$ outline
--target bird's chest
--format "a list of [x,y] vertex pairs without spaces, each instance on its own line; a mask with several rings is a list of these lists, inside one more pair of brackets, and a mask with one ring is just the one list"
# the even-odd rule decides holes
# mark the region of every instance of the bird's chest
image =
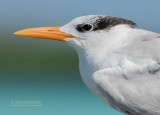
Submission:
[[84,62],[80,62],[79,67],[80,67],[80,71],[82,79],[86,86],[97,96],[106,103],[110,106],[115,109],[118,109],[117,105],[115,104],[115,100],[111,97],[109,93],[107,94],[108,93],[104,93],[104,92],[93,79],[92,77],[93,73],[93,69],[91,68],[87,62],[83,61]]
[[96,67],[100,66],[97,64],[97,65],[94,63],[94,64],[90,63],[89,62],[88,60],[84,58],[85,59],[78,61],[80,62],[79,65],[80,72],[82,79],[85,84],[94,94],[100,98],[106,103],[112,107],[116,109],[118,108],[115,108],[116,106],[114,103],[115,100],[109,95],[111,94],[106,94],[105,92],[105,95],[102,89],[101,91],[101,89],[98,85],[94,80],[92,77],[93,73],[99,68],[96,68],[95,65],[98,66]]
[[[109,66],[110,63],[108,61],[104,61],[104,63],[96,61],[91,63],[87,58],[80,58],[79,63],[79,67],[82,79],[86,86],[96,95],[100,98],[106,103],[113,108],[119,110],[120,112],[121,104],[117,104],[116,100],[115,99],[114,97],[113,99],[113,95],[117,95],[118,96],[116,91],[114,91],[119,89],[118,88],[118,86],[113,84],[117,84],[116,81],[118,80],[111,80],[114,82],[110,82],[110,80],[105,79],[104,84],[109,85],[106,88],[106,92],[104,93],[103,89],[96,83],[92,77],[93,77],[94,72],[98,71],[99,70],[103,69],[103,64],[104,65]],[[116,65],[118,59],[114,61],[113,61],[114,59],[115,58],[110,58],[107,60],[113,60],[111,61],[115,62],[114,64]],[[109,88],[115,89],[116,90],[112,90]],[[107,76],[110,77],[112,78],[112,76]],[[102,68],[100,68],[101,66]]]
[[94,73],[94,69],[92,65],[84,58],[82,59],[80,59],[79,64],[79,68],[82,79],[85,84],[90,90],[94,92],[96,87],[96,83],[94,82],[92,78],[92,74]]
[[79,68],[82,79],[89,89],[93,91],[94,93],[96,85],[96,84],[92,78],[93,73],[97,71],[113,65],[117,65],[118,64],[118,60],[120,60],[116,58],[118,57],[114,55],[106,56],[104,57],[106,58],[101,58],[101,56],[94,54],[94,56],[90,55],[92,56],[80,56],[79,61]]

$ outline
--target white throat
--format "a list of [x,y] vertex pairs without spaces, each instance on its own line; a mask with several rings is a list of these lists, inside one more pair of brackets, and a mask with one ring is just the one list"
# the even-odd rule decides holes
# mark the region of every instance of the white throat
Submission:
[[93,90],[93,86],[91,78],[92,74],[96,71],[101,69],[113,67],[118,66],[119,62],[122,59],[120,58],[125,58],[123,54],[124,51],[123,46],[127,45],[128,43],[128,39],[126,43],[125,44],[126,37],[131,29],[131,28],[126,25],[119,25],[115,27],[110,31],[106,32],[106,31],[96,34],[95,32],[95,35],[84,40],[78,39],[66,39],[67,43],[75,49],[78,54],[79,58],[79,67],[82,78],[85,83],[89,88],[89,89]]
[[[118,62],[119,58],[121,58],[121,54],[122,56],[124,51],[125,53],[125,49],[123,49],[125,46],[129,44],[132,39],[130,41],[128,37],[132,29],[133,28],[128,27],[128,25],[119,25],[117,26],[116,26],[109,31],[108,32],[104,31],[98,33],[98,32],[94,34],[95,33],[90,32],[93,36],[87,35],[85,39],[66,39],[67,43],[75,49],[78,54],[81,67],[81,63],[83,67],[92,68],[92,72],[97,71],[97,70],[109,67],[116,66]],[[85,66],[83,65],[84,63],[85,65]]]

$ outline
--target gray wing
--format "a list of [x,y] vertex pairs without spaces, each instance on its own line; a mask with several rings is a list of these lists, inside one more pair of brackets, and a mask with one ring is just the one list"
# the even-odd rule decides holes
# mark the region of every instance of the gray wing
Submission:
[[114,69],[103,69],[105,70],[100,70],[96,72],[93,74],[93,78],[96,83],[97,84],[100,91],[99,96],[101,99],[112,107],[126,114],[127,113],[131,113],[131,115],[160,115],[160,79],[154,78],[153,77],[147,78],[142,77],[138,79],[129,80],[127,79],[123,79],[123,75],[121,71]]
[[[144,30],[136,29],[131,33],[131,35],[129,36],[133,37],[131,43],[127,46],[125,47],[127,55],[127,60],[135,64],[136,65],[134,70],[128,70],[129,72],[129,73],[128,73],[124,71],[124,76],[129,79],[135,79],[141,77],[150,77],[154,78],[156,77],[160,78],[160,34]],[[130,72],[133,72],[133,73],[131,76]]]
[[140,58],[144,59],[149,58],[154,60],[155,59],[160,59],[160,34],[158,33],[156,33],[149,31],[139,29],[135,29],[131,34],[132,40],[131,44],[129,44],[126,48],[128,52],[128,55],[130,55],[136,58]]
[[113,108],[118,108],[123,112],[128,111],[131,113],[141,115],[160,115],[160,62],[160,34],[143,30],[134,29],[136,30],[130,34],[132,35],[129,36],[135,37],[132,40],[131,44],[125,47],[128,58],[128,60],[136,64],[136,69],[133,69],[129,70],[130,68],[119,70],[115,68],[111,69],[106,69],[98,71],[93,74],[93,77],[95,81],[98,85],[100,89],[103,93],[104,97],[110,98],[109,100],[105,99],[103,100],[110,103]]

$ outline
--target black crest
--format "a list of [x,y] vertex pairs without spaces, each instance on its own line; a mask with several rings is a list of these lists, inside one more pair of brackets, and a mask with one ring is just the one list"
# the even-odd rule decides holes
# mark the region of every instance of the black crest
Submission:
[[[86,24],[90,24],[93,28],[92,27],[92,31],[102,30],[105,29],[109,30],[111,27],[121,24],[127,24],[132,27],[137,26],[135,25],[137,24],[132,21],[126,19],[115,17],[108,16],[104,17],[100,16],[98,18],[94,20],[95,19],[91,19],[92,21]],[[86,23],[77,25],[77,28],[76,29],[81,32],[85,32],[85,29],[84,31],[83,27],[85,24]]]

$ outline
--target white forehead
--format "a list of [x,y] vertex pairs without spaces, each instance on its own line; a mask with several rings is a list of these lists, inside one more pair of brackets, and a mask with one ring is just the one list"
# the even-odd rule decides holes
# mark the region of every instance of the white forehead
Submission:
[[88,16],[84,16],[78,17],[72,20],[70,23],[75,24],[89,23],[93,22],[100,18],[101,17],[107,17],[104,15],[86,15]]
[[101,17],[107,17],[104,15],[86,15],[88,16],[84,16],[78,17],[74,19],[65,25],[60,28],[60,31],[63,32],[68,33],[66,34],[77,35],[81,33],[78,33],[77,29],[76,31],[76,26],[79,24],[86,24],[84,23],[89,24],[93,22],[94,22]]

